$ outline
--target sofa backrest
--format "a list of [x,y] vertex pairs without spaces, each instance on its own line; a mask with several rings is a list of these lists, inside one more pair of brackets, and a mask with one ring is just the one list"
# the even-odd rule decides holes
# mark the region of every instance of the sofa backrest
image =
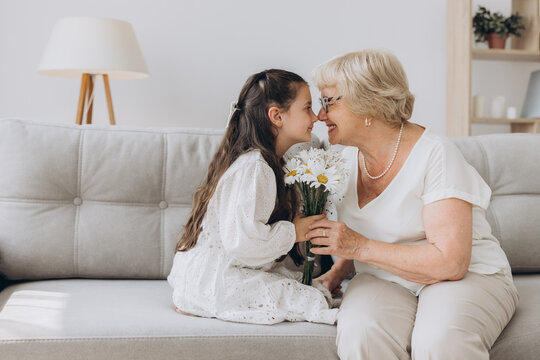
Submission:
[[175,246],[191,208],[193,192],[205,175],[208,164],[222,138],[223,130],[160,129],[144,128],[139,129],[93,125],[65,125],[16,120],[1,120],[0,125],[0,273],[10,280],[77,277],[100,278],[131,278],[164,279],[170,271]]
[[[4,278],[14,280],[83,277],[88,278],[121,278],[164,279],[169,274],[174,256],[174,249],[191,210],[193,193],[206,175],[208,166],[224,134],[224,130],[169,128],[128,128],[116,126],[56,124],[10,119],[0,120],[0,291]],[[313,136],[312,142],[295,145],[289,152],[293,153],[305,147],[321,145],[318,138]],[[291,268],[298,269],[288,258],[284,263]],[[320,273],[322,264],[316,262],[315,275]]]
[[494,235],[500,242],[508,258],[514,273],[540,272],[540,134],[497,134],[491,135],[476,136],[452,139],[462,152],[469,163],[475,167],[492,190],[492,199],[486,214]]
[[[94,278],[129,278],[164,279],[170,271],[176,243],[191,209],[193,192],[206,174],[207,166],[223,136],[223,130],[130,128],[89,125],[54,124],[19,120],[0,120],[0,276],[12,280],[79,277]],[[511,134],[462,138],[454,140],[469,162],[477,169],[493,190],[493,200],[487,214],[493,230],[506,252],[515,272],[540,272],[540,135]]]

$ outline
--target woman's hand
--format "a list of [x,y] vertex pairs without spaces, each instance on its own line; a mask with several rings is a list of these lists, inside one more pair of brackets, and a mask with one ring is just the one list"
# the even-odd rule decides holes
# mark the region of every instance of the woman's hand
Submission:
[[361,260],[362,252],[368,250],[369,243],[369,239],[357,233],[351,229],[345,224],[340,222],[336,222],[326,219],[322,219],[317,221],[309,226],[310,231],[306,235],[307,239],[310,240],[312,244],[324,246],[325,247],[314,247],[310,249],[312,253],[321,255],[326,254],[335,255],[347,260]]
[[328,289],[333,297],[337,296],[342,287],[341,288],[341,283],[344,279],[342,275],[334,267],[327,272],[320,276],[315,279],[313,279],[318,281]]
[[293,224],[295,225],[296,237],[296,242],[304,242],[308,240],[306,234],[309,230],[309,226],[314,223],[320,220],[325,219],[325,214],[311,216],[307,217],[303,214],[298,214],[293,220]]

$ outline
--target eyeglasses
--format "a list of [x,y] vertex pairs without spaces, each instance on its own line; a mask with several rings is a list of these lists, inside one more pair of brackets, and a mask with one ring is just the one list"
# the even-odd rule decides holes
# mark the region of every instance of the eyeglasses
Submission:
[[328,111],[329,106],[336,104],[335,103],[343,98],[343,96],[333,97],[327,97],[321,96],[319,99],[321,106],[325,111],[325,112],[329,112]]

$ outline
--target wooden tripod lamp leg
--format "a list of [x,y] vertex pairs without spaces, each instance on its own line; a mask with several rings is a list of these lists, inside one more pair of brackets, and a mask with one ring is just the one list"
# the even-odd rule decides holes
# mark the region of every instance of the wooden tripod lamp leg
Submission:
[[94,103],[92,97],[93,92],[94,88],[94,77],[90,75],[88,83],[88,91],[87,95],[88,99],[90,102],[88,109],[86,121],[86,124],[92,124],[93,104]]
[[86,101],[86,93],[88,89],[88,83],[90,76],[90,75],[86,73],[82,75],[80,92],[79,97],[76,120],[76,124],[81,125],[82,125],[83,114]]
[[108,109],[109,114],[110,122],[111,125],[115,125],[115,121],[113,109],[111,93],[110,91],[109,78],[107,74],[103,74],[103,78],[106,96]]

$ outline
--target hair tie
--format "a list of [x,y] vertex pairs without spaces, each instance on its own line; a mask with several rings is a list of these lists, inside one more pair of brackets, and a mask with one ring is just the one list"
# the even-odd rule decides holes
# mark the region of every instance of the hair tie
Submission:
[[232,101],[234,102],[231,102],[230,111],[226,127],[228,127],[229,124],[235,112],[240,110],[240,107],[239,107],[237,102],[236,101]]

